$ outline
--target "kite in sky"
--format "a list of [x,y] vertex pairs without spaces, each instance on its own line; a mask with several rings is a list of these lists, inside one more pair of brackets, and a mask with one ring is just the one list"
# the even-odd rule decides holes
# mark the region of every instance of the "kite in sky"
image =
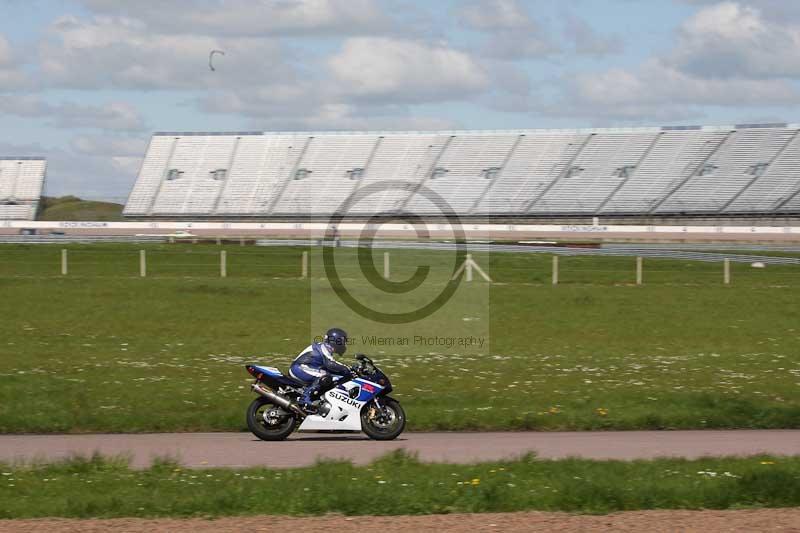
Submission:
[[209,67],[211,71],[215,71],[216,70],[214,67],[213,63],[213,59],[215,54],[219,54],[223,56],[225,55],[224,51],[218,50],[212,50],[209,55]]

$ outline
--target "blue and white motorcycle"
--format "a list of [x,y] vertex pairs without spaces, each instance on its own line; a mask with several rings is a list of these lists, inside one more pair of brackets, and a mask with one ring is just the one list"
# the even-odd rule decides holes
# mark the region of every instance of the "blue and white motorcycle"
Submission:
[[246,419],[248,427],[253,434],[263,440],[272,441],[286,439],[293,431],[363,431],[369,438],[377,440],[391,440],[397,438],[405,428],[406,416],[398,401],[387,395],[393,390],[389,378],[366,356],[359,353],[356,357],[358,363],[354,370],[355,376],[347,382],[339,383],[324,393],[313,412],[307,412],[297,403],[306,385],[275,368],[251,364],[246,365],[246,369],[256,379],[250,388],[259,395],[249,406]]

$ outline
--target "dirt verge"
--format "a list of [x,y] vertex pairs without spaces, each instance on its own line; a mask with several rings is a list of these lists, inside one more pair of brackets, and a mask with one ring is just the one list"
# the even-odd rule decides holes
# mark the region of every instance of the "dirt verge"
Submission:
[[187,532],[282,531],[327,532],[341,528],[363,527],[386,532],[415,532],[420,531],[455,532],[496,531],[510,532],[523,531],[558,531],[562,533],[593,531],[699,532],[708,533],[727,531],[771,531],[800,532],[800,508],[723,511],[638,511],[596,516],[535,512],[521,513],[362,517],[346,517],[335,515],[320,517],[296,518],[267,516],[213,519],[120,519],[98,520],[43,519],[35,520],[0,520],[0,532],[71,532],[91,533],[104,531],[127,532]]

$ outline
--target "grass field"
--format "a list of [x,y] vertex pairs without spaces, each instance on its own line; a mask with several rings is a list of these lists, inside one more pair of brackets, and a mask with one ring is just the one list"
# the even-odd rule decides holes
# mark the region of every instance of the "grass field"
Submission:
[[124,460],[107,460],[97,457],[34,467],[0,465],[0,518],[59,517],[113,517],[210,516],[269,514],[278,515],[319,515],[333,512],[348,515],[380,515],[539,510],[591,513],[649,509],[722,509],[756,507],[791,507],[800,505],[800,458],[751,457],[692,460],[670,459],[630,462],[577,460],[541,461],[529,456],[513,461],[467,465],[427,464],[399,452],[361,468],[345,462],[324,462],[308,468],[285,470],[254,469],[232,470],[221,469],[191,470],[169,461],[157,461],[149,470],[130,470]]
[[[633,258],[561,258],[561,286],[550,286],[550,256],[494,254],[475,258],[497,282],[462,284],[447,307],[416,324],[398,326],[377,325],[354,318],[322,281],[316,250],[312,251],[311,280],[299,280],[301,249],[228,246],[228,278],[220,279],[218,245],[147,245],[148,278],[138,278],[138,247],[111,245],[69,246],[69,276],[60,276],[60,246],[3,246],[0,254],[0,432],[242,430],[244,409],[252,397],[243,363],[253,361],[284,366],[326,325],[335,321],[357,338],[350,352],[368,352],[395,382],[395,394],[407,410],[410,429],[597,429],[741,427],[800,428],[800,267],[774,265],[762,270],[733,264],[733,286],[723,286],[720,264],[647,260],[644,286],[635,286]],[[382,346],[360,336],[411,334],[479,335],[488,339],[484,347]],[[393,276],[403,280],[422,258],[434,265],[447,260],[431,252],[392,252]],[[353,261],[341,270],[345,278],[357,270]]]

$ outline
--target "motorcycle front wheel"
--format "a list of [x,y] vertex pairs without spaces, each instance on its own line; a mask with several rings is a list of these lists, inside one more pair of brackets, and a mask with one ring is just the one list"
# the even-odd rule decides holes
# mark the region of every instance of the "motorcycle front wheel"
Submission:
[[374,440],[392,440],[398,437],[403,431],[405,427],[406,419],[404,411],[399,402],[391,398],[386,397],[381,399],[382,409],[377,408],[372,401],[362,409],[361,416],[361,424],[363,432],[370,438]]
[[273,441],[284,440],[294,431],[296,424],[295,414],[287,413],[266,398],[262,397],[258,397],[248,406],[246,418],[248,428],[255,436],[262,440],[269,441]]

